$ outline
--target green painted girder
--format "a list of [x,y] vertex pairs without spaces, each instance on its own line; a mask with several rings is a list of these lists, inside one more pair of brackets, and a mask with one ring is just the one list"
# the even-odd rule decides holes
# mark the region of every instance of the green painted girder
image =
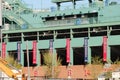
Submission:
[[65,48],[66,46],[66,39],[56,39],[54,42],[54,48]]
[[102,46],[103,37],[90,37],[88,41],[88,45],[91,46]]
[[72,38],[71,43],[71,47],[83,47],[84,45],[84,38]]
[[117,36],[109,36],[108,41],[108,43],[110,46],[115,45],[120,45],[120,35],[115,35]]
[[62,26],[54,27],[44,27],[33,29],[20,30],[16,30],[12,31],[13,30],[9,31],[5,31],[2,33],[6,33],[4,34],[9,33],[16,33],[29,32],[43,31],[56,30],[60,30],[69,29],[82,28],[96,27],[109,26],[116,25],[120,25],[120,22],[110,22],[108,23],[103,23],[91,24],[77,25],[72,26],[68,26],[60,27]]
[[[90,37],[88,40],[88,46],[91,46],[89,47],[94,46],[102,46],[103,40],[103,36],[99,37]],[[71,46],[72,48],[77,47],[84,47],[84,38],[72,38],[71,41]],[[117,36],[109,36],[108,39],[108,46],[116,45],[120,45],[120,35],[115,35]],[[53,44],[54,48],[65,48],[66,46],[66,39],[57,39],[55,40],[54,40]],[[37,43],[37,49],[49,49],[49,40],[39,40]],[[17,46],[16,48],[17,44],[17,42],[7,42],[7,48],[6,48],[8,51],[13,50],[17,50]],[[26,43],[27,45],[26,41],[23,41],[21,45],[23,50],[26,50]],[[28,41],[28,49],[31,50],[32,50],[32,41]]]

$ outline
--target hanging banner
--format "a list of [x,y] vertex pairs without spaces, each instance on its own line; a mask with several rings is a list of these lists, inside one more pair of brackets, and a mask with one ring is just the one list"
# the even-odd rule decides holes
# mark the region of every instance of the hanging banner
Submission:
[[84,62],[88,62],[88,38],[86,38],[88,37],[84,38],[84,50],[85,54],[84,58]]
[[36,64],[37,60],[36,61],[37,49],[37,41],[33,41],[33,64]]
[[69,63],[70,63],[70,39],[68,37],[66,40],[66,62]]
[[4,41],[2,44],[2,58],[4,59],[6,56],[6,43]]
[[50,53],[53,53],[53,39],[50,39],[49,44]]
[[107,36],[104,36],[103,39],[103,61],[107,61]]
[[17,42],[17,57],[19,63],[21,59],[21,42]]

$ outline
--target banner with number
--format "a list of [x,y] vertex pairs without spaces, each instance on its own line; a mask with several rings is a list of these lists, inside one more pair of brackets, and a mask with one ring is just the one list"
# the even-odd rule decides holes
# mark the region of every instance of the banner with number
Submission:
[[6,56],[6,43],[4,41],[2,44],[2,58],[4,59]]
[[36,64],[37,60],[36,58],[37,58],[36,54],[37,56],[37,41],[33,41],[33,64]]
[[86,38],[88,37],[84,38],[84,50],[85,54],[84,58],[84,62],[88,62],[88,38]]
[[49,44],[50,53],[53,53],[53,39],[50,39]]
[[70,39],[68,37],[66,40],[66,62],[69,63],[70,61]]
[[21,59],[21,42],[17,42],[17,57],[19,63]]
[[104,36],[103,39],[103,61],[107,61],[107,36]]

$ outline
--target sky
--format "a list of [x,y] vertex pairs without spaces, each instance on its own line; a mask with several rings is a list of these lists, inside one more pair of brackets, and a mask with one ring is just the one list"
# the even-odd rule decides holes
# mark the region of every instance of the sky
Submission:
[[[51,2],[51,0],[20,0],[22,1],[28,5],[28,7],[35,9],[42,9],[40,8],[48,9],[49,8],[50,9],[52,7],[56,7],[56,4]],[[89,0],[83,0],[83,2],[81,1],[79,1],[75,4],[79,7],[80,6],[84,7],[84,6],[88,6],[88,1]],[[69,6],[69,9],[72,4],[70,1],[69,3],[65,3],[60,6],[63,6],[63,9],[65,6],[65,8]],[[111,1],[115,1],[119,3],[120,3],[120,0],[109,0]],[[86,5],[86,4],[87,4],[87,5]]]
[[[56,4],[51,2],[51,0],[20,0],[24,2],[28,5],[28,6],[33,8],[34,9],[48,8],[52,7],[56,7]],[[64,7],[65,6],[66,7],[72,5],[72,2],[68,2],[70,3],[63,3],[62,6]],[[87,4],[85,2],[89,0],[83,0],[85,1],[84,4]],[[79,2],[76,4],[81,3],[81,1]],[[42,5],[41,6],[41,4],[42,4]]]
[[[53,7],[51,6],[56,6],[55,3],[52,3],[51,0],[21,0],[28,4],[28,6],[34,8],[35,9],[48,8]],[[42,4],[42,5],[41,6],[41,4]]]

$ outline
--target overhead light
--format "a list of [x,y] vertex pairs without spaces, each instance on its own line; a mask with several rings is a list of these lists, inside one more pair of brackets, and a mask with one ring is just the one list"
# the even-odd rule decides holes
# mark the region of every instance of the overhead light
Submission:
[[62,16],[62,20],[65,19],[64,16]]
[[74,14],[74,18],[77,18],[76,14],[75,16]]
[[43,32],[43,36],[46,36],[46,32]]
[[56,16],[54,20],[57,20],[57,18]]
[[84,18],[86,16],[83,15],[80,17]]
[[93,28],[93,32],[97,33],[99,31],[95,28]]
[[110,31],[112,31],[112,27],[110,27]]

